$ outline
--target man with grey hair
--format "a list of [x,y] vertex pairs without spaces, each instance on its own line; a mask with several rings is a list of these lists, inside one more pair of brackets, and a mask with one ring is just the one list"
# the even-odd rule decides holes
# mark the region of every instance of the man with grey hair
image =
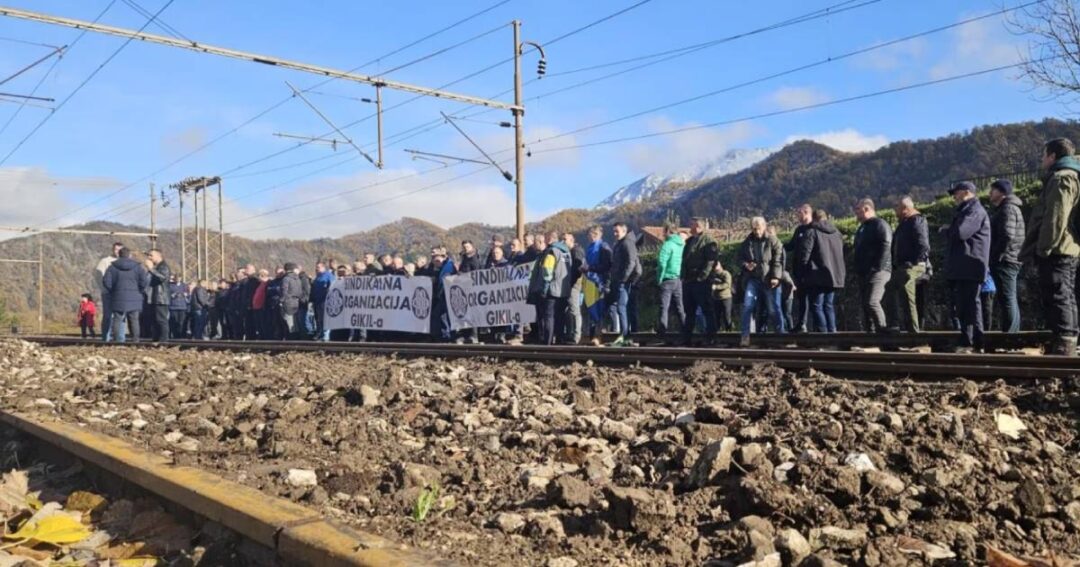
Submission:
[[764,218],[759,216],[751,220],[752,230],[743,242],[738,253],[738,261],[743,270],[742,275],[744,290],[742,313],[740,346],[747,347],[750,343],[751,322],[756,312],[759,301],[765,301],[771,326],[779,333],[784,333],[783,320],[780,311],[780,282],[783,270],[781,263],[783,248],[778,239],[767,232],[767,224]]
[[895,211],[899,222],[892,243],[892,264],[893,268],[887,289],[892,323],[891,328],[899,328],[911,333],[918,333],[920,329],[917,307],[916,284],[925,273],[930,251],[928,222],[916,208],[913,199],[909,196],[903,196],[896,202]]
[[883,333],[887,331],[886,317],[882,304],[886,285],[891,275],[891,250],[892,231],[888,223],[876,215],[875,203],[867,197],[857,202],[853,211],[860,224],[854,238],[854,252],[853,265],[858,278],[863,314],[864,329],[870,332]]

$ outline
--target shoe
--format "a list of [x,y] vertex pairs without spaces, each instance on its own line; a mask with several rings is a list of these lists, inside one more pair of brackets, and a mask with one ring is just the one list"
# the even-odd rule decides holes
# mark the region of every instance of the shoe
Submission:
[[520,346],[524,343],[520,337],[509,337],[504,343],[511,346]]
[[747,335],[743,335],[742,337],[741,335],[739,342],[739,346],[742,348],[746,348],[750,347],[751,341],[750,342],[750,337]]
[[591,339],[590,339],[587,344],[591,346],[598,347],[602,346],[602,343],[600,339],[596,337],[595,337]]
[[1056,356],[1077,357],[1077,337],[1063,336],[1053,339],[1046,350],[1046,354]]
[[954,353],[959,354],[974,354],[974,347],[966,347],[960,346],[955,348]]
[[621,347],[626,346],[626,340],[624,337],[620,336],[608,345],[610,347]]
[[453,341],[455,345],[464,345],[465,343],[465,339],[463,338],[458,338]]

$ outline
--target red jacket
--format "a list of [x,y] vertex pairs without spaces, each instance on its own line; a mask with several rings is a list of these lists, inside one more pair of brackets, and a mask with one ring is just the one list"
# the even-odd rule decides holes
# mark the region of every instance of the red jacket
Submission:
[[96,313],[96,307],[94,301],[88,301],[84,302],[80,302],[78,313],[78,322],[80,323],[88,317],[93,317]]

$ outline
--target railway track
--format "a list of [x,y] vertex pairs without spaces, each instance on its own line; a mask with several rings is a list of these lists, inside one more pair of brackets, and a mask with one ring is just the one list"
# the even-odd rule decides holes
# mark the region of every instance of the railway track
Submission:
[[[686,367],[701,361],[711,361],[734,367],[774,364],[785,369],[797,371],[811,369],[837,375],[855,375],[861,377],[904,377],[931,379],[964,377],[974,379],[1029,379],[1080,376],[1080,361],[1072,358],[1011,354],[968,354],[901,352],[852,352],[833,350],[782,349],[745,349],[658,347],[615,348],[584,346],[562,346],[456,345],[421,343],[378,342],[368,343],[324,343],[305,341],[184,341],[169,341],[168,346],[190,349],[236,350],[259,352],[310,352],[378,354],[407,357],[476,358],[563,363],[587,363],[618,365],[643,365],[661,367]],[[32,336],[24,339],[50,346],[102,345],[99,341],[66,337]]]

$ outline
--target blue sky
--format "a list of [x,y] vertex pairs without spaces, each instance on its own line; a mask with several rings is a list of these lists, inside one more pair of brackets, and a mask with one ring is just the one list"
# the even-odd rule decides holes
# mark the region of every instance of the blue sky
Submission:
[[[147,183],[166,185],[187,176],[225,174],[227,230],[243,236],[309,238],[353,233],[408,215],[446,226],[468,221],[513,224],[513,186],[492,169],[454,180],[479,168],[469,163],[423,173],[440,165],[411,159],[405,148],[472,157],[477,153],[445,123],[386,147],[386,169],[377,171],[348,147],[300,146],[273,133],[323,135],[330,129],[297,98],[163,171],[167,165],[289,96],[285,81],[306,89],[322,80],[313,75],[133,41],[0,167],[0,225],[55,225],[100,218],[147,224]],[[1058,103],[1041,101],[1013,70],[856,102],[649,139],[559,151],[544,150],[733,119],[867,93],[1015,62],[1025,39],[1011,34],[997,17],[636,118],[543,142],[539,141],[597,123],[1001,9],[998,0],[917,1],[883,0],[826,17],[732,41],[527,103],[525,142],[536,153],[526,161],[526,193],[530,221],[565,207],[590,207],[618,188],[649,172],[676,170],[739,147],[775,147],[800,136],[814,138],[848,151],[868,150],[895,140],[935,137],[985,124],[1037,119],[1063,114]],[[349,70],[494,4],[496,0],[385,2],[320,2],[175,0],[160,18],[192,40]],[[710,0],[654,0],[547,47],[549,77],[525,84],[526,99],[633,66],[641,62],[559,76],[560,72],[705,42],[766,26],[836,4],[840,0],[778,1],[767,4]],[[510,0],[477,18],[361,70],[371,76],[491,30],[489,34],[451,51],[384,76],[436,88],[512,55],[511,19],[523,20],[523,38],[543,43],[636,2],[629,0]],[[87,33],[50,71],[51,61],[1,86],[5,92],[27,93],[44,77],[38,94],[62,100],[124,41]],[[373,97],[370,86],[337,80],[306,96],[340,126],[368,116],[374,107],[345,97]],[[424,98],[383,113],[386,137],[438,119],[440,111],[468,116],[477,112],[452,102]],[[499,159],[511,156],[512,132],[494,123],[510,119],[508,111],[491,111],[459,124]],[[79,31],[0,17],[0,37],[60,45],[73,42]],[[17,8],[91,20],[109,3],[105,0],[9,0]],[[487,97],[512,88],[511,66],[506,64],[450,87],[454,92]],[[26,107],[0,136],[1,159],[47,114],[48,110]],[[5,76],[47,52],[45,48],[0,40],[0,76]],[[103,15],[101,23],[136,29],[147,20],[120,0]],[[376,135],[373,119],[345,131],[368,150]],[[384,90],[386,107],[406,101],[411,94]],[[535,78],[536,54],[526,55],[525,79]],[[0,102],[0,127],[19,107]],[[147,11],[157,11],[165,0],[137,0]],[[164,225],[175,222],[175,208],[160,213]],[[237,167],[285,149],[282,154],[242,169]]]

